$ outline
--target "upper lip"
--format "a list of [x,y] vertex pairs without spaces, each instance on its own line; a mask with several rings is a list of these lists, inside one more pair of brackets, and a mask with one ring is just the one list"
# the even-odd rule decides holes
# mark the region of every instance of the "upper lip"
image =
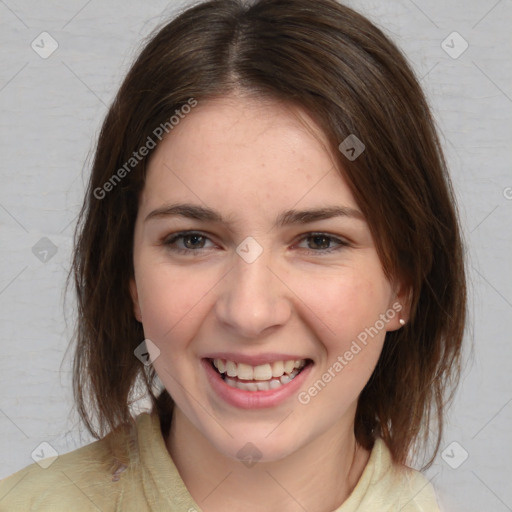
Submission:
[[308,360],[311,358],[290,354],[266,353],[253,355],[229,352],[217,352],[204,355],[203,358],[210,359],[220,359],[232,361],[238,363],[244,363],[252,366],[256,366],[268,363],[272,363],[277,361],[300,360]]

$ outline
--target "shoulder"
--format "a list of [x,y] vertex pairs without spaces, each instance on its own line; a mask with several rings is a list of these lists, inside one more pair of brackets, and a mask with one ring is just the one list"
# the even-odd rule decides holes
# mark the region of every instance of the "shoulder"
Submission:
[[389,512],[399,510],[403,512],[440,512],[433,487],[427,478],[420,472],[406,466],[395,464],[392,460],[391,453],[383,440],[378,438],[375,443],[366,466],[356,486],[346,502],[335,512],[372,512],[376,510],[380,512]]
[[123,483],[119,483],[121,473],[130,465],[130,472],[137,471],[137,464],[133,464],[137,460],[135,436],[136,430],[141,428],[141,417],[139,417],[136,424],[130,427],[123,428],[109,434],[105,438],[73,451],[59,456],[52,462],[33,464],[0,481],[0,511],[35,510],[61,511],[76,510],[86,511],[110,508],[113,501],[122,494]]

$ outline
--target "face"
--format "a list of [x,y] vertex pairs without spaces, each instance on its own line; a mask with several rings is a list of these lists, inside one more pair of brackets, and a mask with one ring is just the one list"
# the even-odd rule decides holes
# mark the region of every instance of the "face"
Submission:
[[157,374],[177,405],[177,410],[217,452],[234,459],[248,441],[257,447],[263,460],[278,460],[315,441],[352,429],[358,396],[372,373],[381,352],[386,331],[399,328],[400,295],[395,284],[386,279],[368,227],[317,126],[304,112],[272,102],[232,96],[201,103],[179,123],[154,151],[149,166],[134,232],[134,276],[131,286],[136,318],[143,324]]

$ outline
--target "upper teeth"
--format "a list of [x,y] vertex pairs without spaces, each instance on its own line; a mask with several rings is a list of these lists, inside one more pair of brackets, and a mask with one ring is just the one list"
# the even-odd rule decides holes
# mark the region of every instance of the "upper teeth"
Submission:
[[268,380],[273,377],[278,378],[285,374],[291,374],[294,369],[299,369],[305,366],[306,360],[298,360],[278,361],[257,366],[253,366],[242,363],[238,363],[228,360],[218,359],[214,359],[213,363],[220,373],[226,373],[230,377],[237,377],[243,380]]

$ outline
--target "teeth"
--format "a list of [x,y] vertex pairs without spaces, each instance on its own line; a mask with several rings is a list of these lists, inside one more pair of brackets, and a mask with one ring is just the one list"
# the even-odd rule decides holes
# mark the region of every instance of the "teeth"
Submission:
[[[261,391],[269,390],[269,383],[266,381],[260,381],[256,383],[256,385],[258,390]],[[239,383],[243,386],[245,386],[245,384],[243,383]],[[240,387],[239,389],[245,389],[244,387]],[[239,385],[235,386],[238,387],[238,386]]]
[[[261,365],[254,367],[254,379],[262,381],[271,379],[273,375],[272,368],[270,364],[263,364],[265,365]],[[239,378],[243,378],[241,377],[239,376]]]
[[272,364],[272,376],[275,377],[279,377],[283,375],[284,373],[284,363],[281,361],[277,361]]
[[303,368],[306,364],[306,360],[298,360],[278,361],[261,365],[255,366],[248,365],[244,363],[236,363],[230,360],[214,359],[213,364],[221,374],[227,373],[227,377],[238,377],[238,379],[250,381],[251,380],[272,382],[272,380],[279,380],[282,376],[291,375],[297,369]]
[[226,372],[228,376],[232,377],[236,377],[237,375],[237,364],[232,361],[227,360],[226,363]]
[[273,378],[270,380],[254,382],[243,382],[226,377],[225,380],[226,384],[231,387],[239,389],[245,391],[267,391],[273,389],[279,388],[283,385],[287,384],[300,372],[296,369],[289,375],[282,375],[279,379]]
[[291,380],[290,377],[286,375],[283,375],[280,379],[281,384],[286,384],[290,382],[291,382],[292,378]]
[[250,382],[251,383],[246,383],[245,386],[246,386],[248,391],[258,391],[258,388],[256,383]]
[[284,372],[287,373],[291,373],[295,367],[295,361],[286,361],[284,364]]
[[[253,376],[255,372],[256,368],[253,371],[253,367],[249,365],[241,363],[239,363],[236,368],[236,375],[239,379],[248,380],[253,380],[254,376]],[[257,379],[260,380],[264,380],[262,379]]]

